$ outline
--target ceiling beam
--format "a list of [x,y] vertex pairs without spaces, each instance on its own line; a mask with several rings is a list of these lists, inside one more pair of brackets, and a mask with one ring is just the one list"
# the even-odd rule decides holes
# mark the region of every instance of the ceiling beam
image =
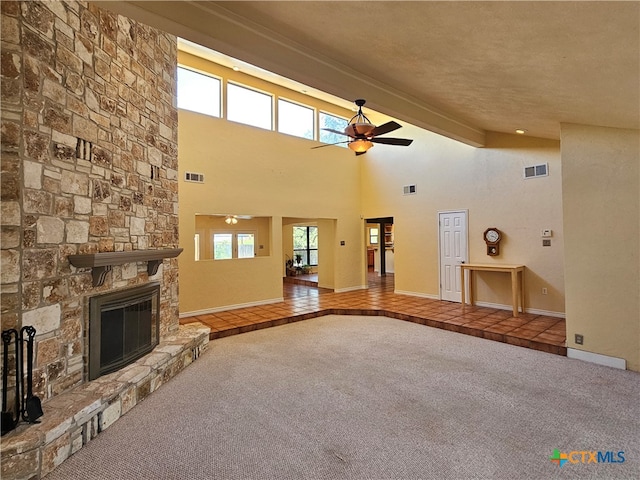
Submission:
[[225,9],[224,2],[188,1],[94,1],[96,5],[204,46],[346,100],[366,97],[368,108],[475,147],[482,147],[485,143],[485,131],[462,120],[437,109],[394,88],[295,42]]

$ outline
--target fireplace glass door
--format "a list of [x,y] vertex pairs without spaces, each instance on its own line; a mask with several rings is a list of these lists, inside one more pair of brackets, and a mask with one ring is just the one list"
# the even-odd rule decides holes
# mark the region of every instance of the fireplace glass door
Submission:
[[159,284],[155,283],[140,287],[93,297],[90,301],[89,356],[89,380],[95,379],[100,376],[117,370],[133,362],[150,351],[159,343]]

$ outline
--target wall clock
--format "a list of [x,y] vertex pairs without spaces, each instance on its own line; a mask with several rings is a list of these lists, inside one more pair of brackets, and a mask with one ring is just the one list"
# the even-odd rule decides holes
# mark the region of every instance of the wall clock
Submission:
[[491,256],[495,256],[499,255],[499,244],[502,238],[502,234],[498,228],[494,227],[490,227],[485,230],[483,237],[487,245],[487,255]]

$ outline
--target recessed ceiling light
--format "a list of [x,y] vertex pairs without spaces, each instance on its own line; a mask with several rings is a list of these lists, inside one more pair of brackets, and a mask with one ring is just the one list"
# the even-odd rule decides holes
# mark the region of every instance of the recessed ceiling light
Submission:
[[236,66],[234,66],[231,68],[235,71],[240,71],[240,67]]
[[524,134],[528,131],[525,129],[518,129],[514,131],[518,134]]

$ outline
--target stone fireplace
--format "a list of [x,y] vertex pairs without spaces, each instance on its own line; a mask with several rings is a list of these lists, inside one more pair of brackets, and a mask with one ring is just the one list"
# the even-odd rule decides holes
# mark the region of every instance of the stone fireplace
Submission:
[[[0,1],[2,28],[1,82],[2,86],[1,154],[1,329],[35,326],[34,394],[42,399],[45,412],[42,424],[27,427],[35,432],[21,440],[2,438],[2,478],[30,478],[47,472],[192,360],[203,345],[182,331],[178,320],[178,215],[177,110],[175,106],[177,45],[175,37],[80,0],[40,1]],[[90,381],[91,298],[154,284],[157,327],[154,333],[160,343],[152,353],[115,372]],[[70,259],[92,257],[94,264],[72,263]],[[115,256],[117,261],[101,265],[103,259]],[[149,252],[177,252],[170,255]]]
[[[35,394],[46,401],[88,380],[88,298],[158,281],[160,290],[159,338],[178,330],[177,256],[157,259],[151,271],[145,258],[127,258],[106,267],[70,263],[70,258],[86,255],[113,255],[178,248],[177,112],[175,105],[176,37],[81,1],[2,1],[2,329],[32,325],[37,329],[34,366]],[[99,271],[102,278],[96,283],[95,272]]]

